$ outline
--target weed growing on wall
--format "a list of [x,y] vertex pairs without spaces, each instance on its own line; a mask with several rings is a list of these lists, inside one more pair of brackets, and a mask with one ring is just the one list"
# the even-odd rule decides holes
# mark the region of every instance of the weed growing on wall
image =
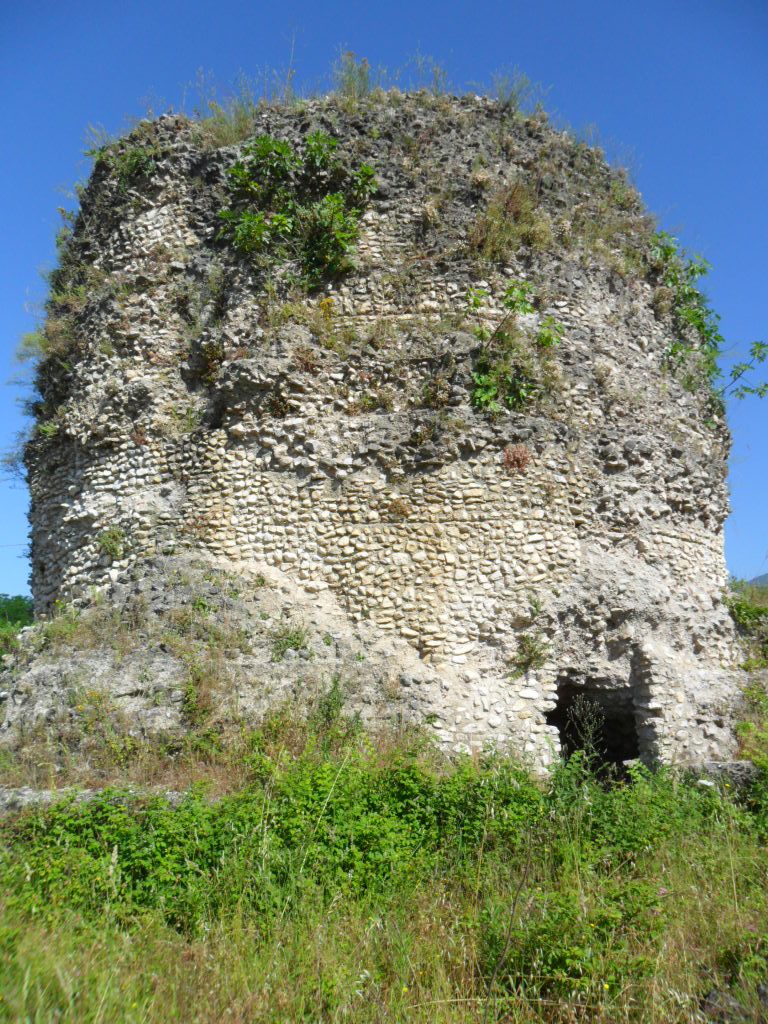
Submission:
[[[555,372],[552,351],[559,343],[563,334],[562,326],[551,317],[544,317],[538,329],[533,335],[519,326],[518,316],[534,313],[536,297],[533,287],[526,281],[510,281],[503,294],[501,304],[506,312],[504,317],[492,332],[484,324],[474,327],[474,333],[483,344],[472,372],[474,386],[471,396],[472,404],[478,409],[497,415],[504,411],[520,411],[544,397],[554,386]],[[490,296],[485,290],[474,288],[467,293],[467,301],[471,311],[478,311]]]
[[768,588],[751,585],[743,581],[737,581],[733,585],[727,600],[728,607],[738,631],[743,638],[748,649],[748,656],[744,666],[749,670],[768,668]]
[[304,626],[295,624],[285,624],[274,631],[272,635],[272,661],[281,662],[289,651],[299,651],[306,647],[308,639],[308,631]]
[[123,557],[126,548],[127,540],[125,532],[121,527],[110,527],[99,534],[96,539],[97,544],[99,551],[113,561],[117,560]]
[[367,98],[379,82],[367,58],[359,58],[352,51],[343,51],[339,56],[333,67],[333,78],[337,93],[341,99],[354,108],[360,101]]
[[650,269],[657,277],[663,290],[657,293],[657,303],[671,312],[676,334],[667,351],[668,364],[681,372],[683,385],[692,391],[708,385],[714,399],[720,404],[729,394],[740,399],[749,396],[768,397],[768,382],[752,383],[750,377],[757,367],[768,359],[768,344],[759,341],[751,344],[747,360],[735,364],[725,375],[718,364],[726,343],[719,327],[719,318],[697,284],[709,271],[710,265],[700,257],[688,255],[668,232],[661,231],[656,234],[650,253]]
[[238,252],[263,266],[281,262],[293,262],[298,265],[304,286],[313,290],[353,269],[353,251],[359,232],[359,219],[376,187],[374,170],[366,163],[350,170],[337,154],[338,140],[318,130],[307,135],[300,153],[287,142],[263,134],[244,148],[243,157],[227,172],[231,205],[219,213],[224,225],[219,236],[228,240]]
[[32,602],[31,598],[24,596],[11,596],[0,593],[0,664],[2,664],[2,656],[15,648],[17,644],[17,634],[23,627],[31,624],[33,619]]
[[523,444],[515,444],[505,447],[502,453],[502,465],[507,472],[512,475],[524,474],[531,461],[531,453],[529,448]]
[[543,667],[550,656],[550,646],[543,634],[535,633],[526,633],[519,636],[517,650],[512,662],[511,678],[516,679],[521,677],[529,671]]
[[116,181],[119,192],[124,199],[132,189],[141,189],[150,182],[160,159],[166,154],[157,141],[154,124],[149,121],[141,122],[126,138],[117,141],[91,129],[91,134],[94,135],[93,145],[85,151],[85,155],[93,159],[95,169],[113,177]]

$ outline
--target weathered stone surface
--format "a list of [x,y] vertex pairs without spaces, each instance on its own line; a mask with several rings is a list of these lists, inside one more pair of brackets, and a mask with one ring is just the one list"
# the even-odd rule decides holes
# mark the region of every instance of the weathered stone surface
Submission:
[[[185,119],[165,116],[149,129],[160,152],[150,179],[124,195],[100,165],[85,193],[70,253],[100,282],[77,317],[78,346],[65,367],[44,367],[43,405],[58,427],[29,445],[34,595],[43,614],[59,599],[87,606],[97,595],[123,608],[147,587],[149,615],[162,617],[164,593],[179,603],[164,558],[190,551],[227,578],[268,576],[266,616],[277,622],[281,599],[313,634],[311,673],[296,670],[297,656],[275,666],[266,640],[250,622],[254,652],[235,665],[220,707],[251,716],[343,674],[348,704],[366,717],[427,721],[445,745],[477,747],[487,740],[511,744],[541,766],[558,753],[561,733],[551,719],[564,685],[629,710],[640,756],[694,764],[730,756],[734,746],[728,717],[738,681],[733,631],[723,602],[727,427],[666,368],[672,325],[654,306],[654,282],[615,270],[622,236],[595,253],[570,233],[578,218],[599,220],[621,180],[598,156],[537,119],[506,121],[489,99],[404,97],[348,113],[325,101],[259,113],[255,129],[295,141],[318,127],[339,137],[343,153],[374,165],[381,188],[363,219],[356,272],[317,295],[291,300],[280,272],[265,291],[265,275],[216,239],[226,173],[238,148],[205,153]],[[181,726],[185,664],[163,650],[150,629],[146,649],[116,659],[108,650],[65,656],[23,653],[4,680],[4,742],[67,707],[68,679],[105,689],[141,731]],[[473,370],[479,351],[464,297],[469,286],[490,292],[480,314],[491,331],[504,315],[498,300],[510,278],[530,281],[539,296],[537,311],[520,318],[519,330],[534,334],[549,315],[564,326],[552,387],[536,406],[492,416],[472,406]],[[474,223],[495,190],[519,180],[534,186],[552,242],[511,253],[507,264],[480,265],[466,245]],[[647,230],[640,208],[624,217],[626,234]],[[159,696],[148,697],[136,683],[140,673],[155,680]],[[103,537],[117,529],[119,551],[106,551]],[[232,598],[235,618],[257,605]]]
[[[0,815],[4,814],[13,815],[33,807],[43,807],[67,801],[71,801],[78,804],[88,802],[100,796],[104,790],[86,788],[36,789],[29,787],[20,787],[0,786]],[[172,806],[179,805],[185,794],[167,790],[141,790],[139,791],[125,791],[115,795],[114,800],[130,800],[134,798],[160,797]]]
[[701,766],[705,776],[738,790],[746,790],[759,778],[760,772],[754,762],[747,760],[738,760],[734,761],[708,762]]

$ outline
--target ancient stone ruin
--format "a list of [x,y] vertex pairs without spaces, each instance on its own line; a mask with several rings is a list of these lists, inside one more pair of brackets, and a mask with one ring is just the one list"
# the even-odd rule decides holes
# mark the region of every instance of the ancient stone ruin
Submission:
[[3,742],[14,743],[37,728],[66,729],[99,700],[135,731],[171,730],[234,716],[252,719],[285,702],[312,704],[332,693],[367,724],[420,722],[451,749],[509,746],[539,769],[579,741],[575,708],[586,699],[601,712],[601,741],[607,758],[690,763],[727,757],[733,748],[728,714],[737,684],[735,639],[723,599],[728,431],[706,375],[705,343],[685,321],[671,270],[685,265],[660,242],[636,192],[599,152],[552,128],[543,115],[523,117],[488,98],[388,94],[352,105],[332,98],[258,111],[249,138],[224,145],[203,125],[175,115],[142,124],[99,154],[54,278],[37,374],[37,427],[25,453],[32,495],[32,579],[37,611],[51,620],[32,631],[5,677]]

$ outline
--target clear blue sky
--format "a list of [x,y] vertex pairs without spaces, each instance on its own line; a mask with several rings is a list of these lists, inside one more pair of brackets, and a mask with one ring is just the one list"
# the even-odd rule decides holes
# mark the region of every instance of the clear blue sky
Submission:
[[[495,70],[516,65],[549,88],[546,107],[577,128],[595,124],[610,153],[633,153],[630,166],[639,189],[664,226],[715,265],[707,286],[733,353],[750,340],[768,340],[768,2],[761,0],[506,0],[461,4],[451,0],[370,4],[296,1],[243,3],[232,0],[78,0],[13,4],[5,0],[0,11],[2,117],[0,179],[5,224],[0,260],[0,380],[19,376],[12,357],[19,335],[35,325],[29,305],[44,298],[39,269],[52,263],[57,206],[66,204],[60,192],[88,173],[88,161],[82,157],[84,128],[98,122],[114,132],[124,127],[126,118],[183,104],[186,87],[202,68],[226,85],[241,71],[257,76],[265,66],[286,67],[293,49],[297,80],[313,87],[324,77],[341,46],[392,70],[417,53],[430,54],[444,66],[455,89],[488,80]],[[753,400],[730,407],[735,446],[731,462],[732,515],[727,527],[727,554],[730,571],[746,578],[768,570],[768,402]],[[26,592],[26,493],[0,470],[3,515],[0,539],[0,592]],[[19,390],[7,386],[0,401],[0,445],[7,448],[23,425],[17,404]]]

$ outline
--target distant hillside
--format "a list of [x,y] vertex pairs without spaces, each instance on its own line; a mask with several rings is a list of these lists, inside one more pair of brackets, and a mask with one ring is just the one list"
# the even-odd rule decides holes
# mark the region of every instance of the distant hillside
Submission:
[[753,585],[764,587],[768,587],[768,572],[761,575],[752,579],[753,580],[748,581]]

